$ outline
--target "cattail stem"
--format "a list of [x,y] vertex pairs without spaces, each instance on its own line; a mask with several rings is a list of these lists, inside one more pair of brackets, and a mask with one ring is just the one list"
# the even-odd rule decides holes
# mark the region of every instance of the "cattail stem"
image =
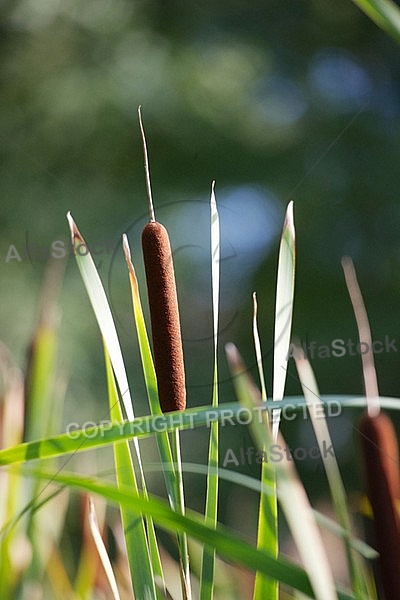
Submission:
[[147,193],[149,205],[150,221],[153,222],[155,221],[154,205],[153,205],[151,185],[150,172],[149,166],[148,153],[146,139],[143,125],[141,113],[141,105],[138,108],[138,113],[140,129],[142,138],[144,159],[144,164],[146,184]]

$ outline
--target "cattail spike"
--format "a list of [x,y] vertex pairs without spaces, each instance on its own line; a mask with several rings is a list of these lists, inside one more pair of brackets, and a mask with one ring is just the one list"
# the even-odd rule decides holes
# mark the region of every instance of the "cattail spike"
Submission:
[[186,406],[186,395],[184,365],[178,303],[171,249],[167,231],[164,226],[157,222],[152,222],[145,226],[142,233],[142,245],[149,300],[155,367],[157,378],[160,406],[163,412],[178,410],[184,410]]
[[150,221],[155,223],[155,218],[154,207],[152,197],[150,174],[149,166],[148,153],[146,139],[142,119],[141,110],[141,106],[138,106],[138,112],[139,122],[142,139],[144,156],[144,165],[145,173],[146,185],[149,207]]
[[[139,121],[143,144],[145,173],[150,215],[150,222],[146,224],[142,232],[142,246],[148,292],[155,366],[160,406],[163,412],[178,410],[184,410],[186,406],[186,395],[183,353],[177,294],[171,248],[167,231],[164,226],[155,220],[151,189],[147,145],[142,120],[140,105],[138,111]],[[123,242],[124,250],[129,266],[130,258],[128,254],[128,243],[125,235]]]
[[358,426],[364,467],[364,475],[367,486],[367,491],[373,513],[374,535],[376,548],[379,553],[379,574],[385,596],[389,600],[400,597],[400,571],[398,567],[400,560],[400,523],[398,513],[398,504],[400,496],[399,463],[399,456],[396,432],[392,422],[388,416],[382,412],[372,417],[365,411]]

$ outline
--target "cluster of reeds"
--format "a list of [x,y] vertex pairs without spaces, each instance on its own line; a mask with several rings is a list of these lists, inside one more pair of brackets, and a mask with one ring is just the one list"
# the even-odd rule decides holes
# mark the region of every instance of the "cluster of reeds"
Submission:
[[[152,347],[149,341],[127,235],[122,242],[130,280],[134,320],[151,414],[137,419],[115,324],[105,291],[90,254],[75,256],[103,338],[111,424],[75,431],[73,436],[53,433],[59,429],[63,387],[54,378],[57,322],[54,277],[45,285],[45,302],[31,348],[25,383],[4,348],[0,348],[0,367],[4,381],[0,418],[0,481],[2,493],[0,500],[0,598],[132,598],[139,600],[170,598],[199,599],[251,597],[255,600],[286,598],[351,599],[375,599],[380,586],[387,600],[400,597],[398,562],[400,555],[397,503],[400,491],[396,434],[389,417],[379,410],[389,400],[379,397],[371,354],[363,356],[367,409],[358,426],[375,531],[374,548],[355,536],[353,519],[335,455],[323,456],[322,463],[336,517],[334,521],[313,509],[290,456],[276,464],[262,462],[260,480],[219,467],[219,421],[228,407],[235,419],[244,408],[257,416],[248,423],[260,452],[275,442],[285,445],[280,428],[280,410],[284,397],[294,298],[295,236],[292,202],[287,208],[280,245],[276,293],[272,397],[268,400],[261,339],[257,323],[257,301],[254,293],[253,337],[260,384],[253,382],[234,343],[225,348],[239,402],[219,403],[218,368],[219,259],[220,233],[218,210],[213,183],[210,202],[212,303],[214,348],[212,397],[208,406],[192,408],[187,403],[177,294],[170,243],[166,229],[155,220],[145,139],[141,121],[151,221],[143,229],[142,242],[151,321]],[[257,539],[254,544],[218,522],[219,482],[223,479],[259,492]],[[323,416],[327,400],[320,396],[310,363],[300,350],[296,355],[296,365],[304,396],[289,401],[296,406],[307,405],[318,447],[332,443],[326,418],[315,419],[315,405]],[[110,445],[114,448],[115,482],[67,470],[71,455]],[[209,429],[208,465],[182,463],[179,430],[209,424],[210,409],[213,415]],[[167,496],[167,501],[148,493],[146,465],[141,456],[140,439],[151,436],[156,439]],[[74,490],[83,498],[79,560],[64,550],[67,508]],[[336,580],[319,528],[326,528],[342,541],[350,580],[345,590]],[[362,342],[371,342],[368,322],[351,261],[344,259],[345,272]],[[202,515],[185,506],[184,470],[206,476],[207,489]],[[302,566],[279,552],[278,513],[286,520]],[[228,576],[222,568],[222,560],[255,573],[251,591],[240,591],[240,580],[233,567]],[[174,535],[179,560],[175,563],[160,544],[157,527]],[[123,533],[106,517],[106,503],[119,506]],[[74,248],[85,241],[70,213],[68,217]],[[359,405],[359,398],[340,398],[343,407]],[[374,581],[371,566],[379,555],[379,570]],[[180,590],[170,575],[171,569],[179,574]],[[63,565],[66,558],[76,565],[73,573]],[[110,550],[110,537],[117,542],[115,551]],[[199,542],[200,548],[188,543],[188,539]],[[166,426],[159,430],[160,418]]]

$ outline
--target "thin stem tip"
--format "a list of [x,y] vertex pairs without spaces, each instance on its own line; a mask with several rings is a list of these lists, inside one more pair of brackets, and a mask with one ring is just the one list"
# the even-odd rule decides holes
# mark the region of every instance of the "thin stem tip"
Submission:
[[153,205],[152,194],[150,176],[149,166],[148,153],[145,134],[142,119],[141,111],[141,107],[139,104],[138,111],[139,122],[141,134],[143,146],[144,158],[144,167],[145,171],[146,185],[149,207],[150,221],[154,222],[155,220],[154,206]]

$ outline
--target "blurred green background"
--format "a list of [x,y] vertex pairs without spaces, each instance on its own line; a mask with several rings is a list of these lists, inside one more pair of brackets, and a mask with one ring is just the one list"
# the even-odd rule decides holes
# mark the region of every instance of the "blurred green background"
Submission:
[[[251,327],[253,289],[258,293],[259,318],[268,390],[271,394],[273,320],[277,254],[287,200],[294,200],[297,238],[297,271],[293,333],[300,339],[328,345],[335,339],[358,341],[355,323],[340,264],[343,254],[353,256],[370,318],[373,339],[383,340],[385,335],[397,341],[397,351],[375,355],[381,394],[399,396],[400,206],[399,202],[400,94],[398,46],[349,1],[240,0],[195,2],[174,0],[133,1],[121,0],[27,0],[1,2],[1,55],[0,136],[2,201],[0,206],[1,336],[22,366],[35,324],[47,253],[55,241],[68,245],[66,213],[70,210],[88,244],[103,244],[96,260],[116,318],[138,416],[148,412],[131,309],[128,279],[120,245],[121,233],[128,232],[145,305],[146,295],[139,234],[148,217],[141,146],[136,109],[141,103],[148,142],[156,217],[168,227],[174,252],[184,340],[189,407],[211,402],[212,359],[208,205],[211,180],[215,178],[222,228],[221,334],[220,338],[221,402],[234,400],[223,349],[227,341],[235,341],[255,375]],[[59,368],[68,381],[63,424],[103,418],[107,407],[101,340],[75,261],[69,256],[60,295]],[[360,356],[312,360],[321,393],[356,394],[363,391]],[[360,485],[354,474],[355,446],[352,411],[330,423],[348,485]],[[206,463],[206,431],[183,433],[183,459]],[[299,419],[282,427],[292,444],[313,445],[307,425]],[[245,429],[225,427],[221,437],[222,450],[251,444]],[[311,491],[317,493],[324,487],[313,464],[299,465]],[[189,502],[199,509],[203,504],[196,483],[187,487]],[[288,395],[301,393],[292,363],[287,385]],[[227,513],[236,511],[229,499],[222,506]],[[154,448],[148,443],[148,460],[156,460]],[[24,256],[26,244],[31,247],[30,257]]]

